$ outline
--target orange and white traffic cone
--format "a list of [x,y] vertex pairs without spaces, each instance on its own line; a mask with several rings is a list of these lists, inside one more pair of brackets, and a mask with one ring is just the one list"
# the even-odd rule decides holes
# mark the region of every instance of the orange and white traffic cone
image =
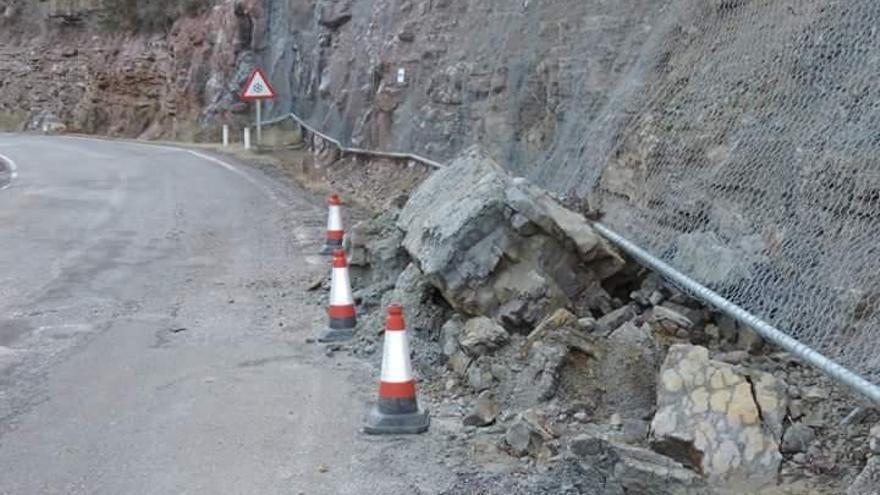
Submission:
[[329,330],[319,338],[319,342],[337,342],[353,338],[356,325],[356,311],[353,298],[346,254],[342,249],[335,251],[333,258],[329,306]]
[[430,422],[428,413],[419,407],[416,392],[416,382],[412,370],[409,345],[403,313],[403,308],[398,304],[392,304],[388,309],[380,385],[378,402],[368,415],[364,429],[367,434],[418,434],[428,430]]
[[344,230],[341,211],[342,207],[342,202],[338,195],[334,194],[328,198],[328,223],[325,241],[321,254],[331,254],[343,247]]

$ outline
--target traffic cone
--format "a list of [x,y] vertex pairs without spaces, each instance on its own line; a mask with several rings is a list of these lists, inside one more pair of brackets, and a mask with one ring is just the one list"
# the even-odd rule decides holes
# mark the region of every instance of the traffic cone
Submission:
[[430,423],[429,415],[426,411],[419,408],[416,393],[416,384],[411,365],[409,346],[402,306],[398,304],[392,304],[388,309],[380,385],[378,402],[368,415],[364,429],[367,434],[415,434],[427,431]]
[[340,249],[335,251],[333,258],[329,306],[329,330],[319,338],[319,342],[337,342],[353,338],[356,325],[356,312],[352,292],[347,261],[345,252]]
[[321,254],[333,254],[337,249],[341,249],[343,245],[344,231],[341,212],[342,206],[342,202],[338,195],[334,194],[328,198],[328,223],[325,243],[323,248]]

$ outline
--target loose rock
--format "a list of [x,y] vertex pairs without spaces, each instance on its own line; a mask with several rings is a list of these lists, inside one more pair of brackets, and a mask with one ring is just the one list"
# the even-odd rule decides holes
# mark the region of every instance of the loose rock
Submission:
[[652,446],[655,450],[693,467],[711,479],[745,479],[770,482],[775,478],[781,459],[779,443],[782,432],[781,422],[787,405],[783,384],[766,373],[753,372],[747,377],[727,364],[710,360],[708,350],[702,347],[687,345],[674,345],[670,349],[660,373],[657,401],[658,410],[652,422]]
[[509,335],[505,329],[487,317],[477,317],[469,320],[465,323],[458,340],[461,347],[467,354],[476,357],[486,354],[492,353],[506,344],[509,340]]
[[464,418],[463,423],[466,426],[471,426],[482,427],[490,425],[494,423],[498,414],[498,407],[495,401],[495,397],[490,393],[484,391],[478,398],[473,411],[469,415]]
[[796,453],[805,452],[810,444],[815,438],[815,433],[812,428],[801,423],[795,423],[786,430],[782,442],[781,451],[784,453]]

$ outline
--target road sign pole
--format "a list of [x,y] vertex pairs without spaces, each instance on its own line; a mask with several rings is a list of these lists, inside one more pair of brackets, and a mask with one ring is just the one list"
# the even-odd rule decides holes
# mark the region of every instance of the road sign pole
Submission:
[[258,146],[262,144],[262,125],[261,114],[262,100],[256,100],[256,142]]

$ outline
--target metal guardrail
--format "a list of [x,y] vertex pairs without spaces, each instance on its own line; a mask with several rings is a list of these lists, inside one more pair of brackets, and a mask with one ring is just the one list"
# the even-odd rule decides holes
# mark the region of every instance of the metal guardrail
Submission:
[[[600,222],[593,222],[594,228],[604,237],[620,249],[669,280],[677,284],[699,299],[754,330],[764,338],[780,347],[805,362],[816,367],[831,378],[848,387],[876,404],[880,406],[880,387],[851,370],[830,359],[749,312],[674,268],[616,232],[608,226]],[[318,130],[295,114],[291,113],[264,123],[271,124],[281,122],[288,118],[298,123],[301,127],[333,144],[343,153],[347,153],[382,158],[407,159],[426,164],[434,168],[444,168],[443,164],[414,154],[386,152],[347,147],[334,138]]]

